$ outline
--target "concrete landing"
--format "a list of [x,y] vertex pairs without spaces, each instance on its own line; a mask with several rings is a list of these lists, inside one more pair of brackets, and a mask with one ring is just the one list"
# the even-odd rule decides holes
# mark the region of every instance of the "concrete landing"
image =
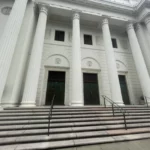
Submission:
[[59,150],[150,150],[150,139],[146,139],[148,140],[140,140],[134,141],[122,142],[105,144],[95,145],[89,146],[85,146],[74,148],[56,149]]

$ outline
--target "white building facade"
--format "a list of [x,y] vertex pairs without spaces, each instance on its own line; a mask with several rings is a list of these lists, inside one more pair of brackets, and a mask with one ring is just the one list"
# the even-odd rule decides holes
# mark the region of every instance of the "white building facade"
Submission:
[[[0,102],[2,107],[11,106],[17,106],[24,107],[49,105],[55,94],[55,105],[77,106],[92,105],[104,105],[104,101],[102,97],[104,95],[110,98],[119,105],[139,105],[143,96],[150,97],[150,15],[150,0],[73,0],[54,0],[1,0],[0,3],[0,88]],[[150,104],[150,99],[147,100]]]

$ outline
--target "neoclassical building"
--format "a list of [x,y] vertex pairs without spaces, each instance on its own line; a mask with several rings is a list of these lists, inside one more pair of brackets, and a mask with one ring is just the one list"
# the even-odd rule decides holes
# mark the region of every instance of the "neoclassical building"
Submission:
[[150,0],[6,0],[1,0],[0,3],[0,104],[2,107],[13,106],[41,106],[50,105],[55,94],[55,105],[81,106],[88,105],[103,105],[104,103],[102,96],[105,95],[120,105],[139,105],[144,97],[150,97]]

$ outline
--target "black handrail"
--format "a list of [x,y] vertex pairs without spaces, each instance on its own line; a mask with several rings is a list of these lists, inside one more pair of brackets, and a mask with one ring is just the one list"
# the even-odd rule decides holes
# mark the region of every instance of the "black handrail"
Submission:
[[55,94],[54,94],[52,99],[49,111],[48,122],[48,137],[50,133],[50,121],[52,117],[52,112],[54,104]]
[[147,107],[149,107],[148,100],[146,99],[150,99],[149,97],[145,96],[144,95],[144,99],[146,103]]
[[106,109],[106,101],[107,101],[112,105],[112,109],[113,117],[115,116],[115,108],[113,107],[116,107],[123,115],[125,128],[127,131],[127,125],[126,118],[126,114],[128,114],[128,115],[130,114],[116,103],[106,96],[104,95],[101,96],[104,98],[104,105]]

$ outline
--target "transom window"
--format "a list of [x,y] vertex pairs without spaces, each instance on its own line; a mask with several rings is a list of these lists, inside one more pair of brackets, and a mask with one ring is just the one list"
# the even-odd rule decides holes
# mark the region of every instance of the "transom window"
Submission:
[[92,39],[92,35],[88,35],[84,34],[84,44],[91,45],[93,44]]
[[115,38],[112,38],[112,44],[113,48],[118,48],[117,41]]
[[64,41],[65,37],[65,32],[63,31],[56,30],[55,33],[55,40],[58,41]]

